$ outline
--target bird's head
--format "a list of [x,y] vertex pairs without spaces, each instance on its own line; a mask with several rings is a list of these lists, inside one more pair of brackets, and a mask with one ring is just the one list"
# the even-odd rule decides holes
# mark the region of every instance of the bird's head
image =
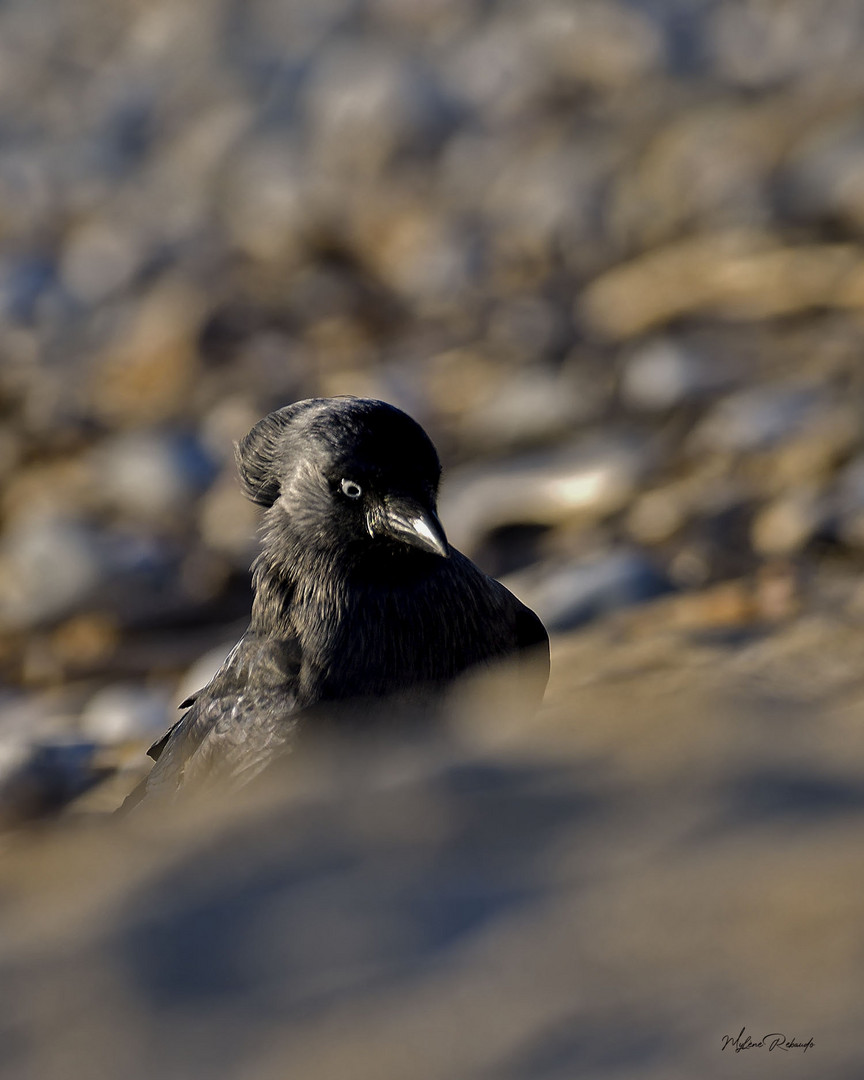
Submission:
[[312,551],[415,551],[446,558],[450,550],[435,508],[441,468],[436,450],[423,429],[401,410],[378,400],[342,397],[301,401],[276,411],[259,421],[236,446],[236,459],[245,494],[256,503],[271,509],[271,523],[288,527],[295,543]]

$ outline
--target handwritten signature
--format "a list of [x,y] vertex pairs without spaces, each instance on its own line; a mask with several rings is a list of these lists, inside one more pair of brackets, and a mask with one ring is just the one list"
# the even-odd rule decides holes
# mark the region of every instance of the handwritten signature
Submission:
[[814,1041],[812,1037],[805,1042],[798,1041],[794,1038],[788,1038],[784,1033],[774,1032],[763,1035],[761,1039],[755,1040],[746,1034],[746,1027],[743,1027],[737,1036],[727,1035],[722,1036],[722,1051],[731,1046],[736,1054],[744,1050],[766,1048],[770,1052],[777,1050],[788,1051],[794,1049],[801,1049],[805,1054],[808,1049],[813,1049]]

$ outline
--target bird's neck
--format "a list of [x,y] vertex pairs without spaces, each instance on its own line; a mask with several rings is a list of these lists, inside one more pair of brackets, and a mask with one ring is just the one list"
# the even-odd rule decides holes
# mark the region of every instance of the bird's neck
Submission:
[[251,630],[260,637],[288,637],[291,633],[291,610],[294,592],[294,583],[269,563],[261,553],[253,565],[253,584],[254,594],[251,617]]
[[297,632],[296,619],[298,610],[303,609],[307,618],[327,618],[340,605],[345,589],[345,566],[326,551],[313,551],[306,545],[293,541],[284,531],[276,538],[267,534],[261,550],[252,567],[254,596],[250,629],[261,637],[289,637]]
[[333,626],[358,597],[370,591],[378,603],[390,590],[421,585],[440,569],[441,559],[402,545],[364,545],[335,547],[320,538],[311,544],[309,535],[298,536],[284,515],[271,510],[265,526],[261,552],[253,564],[254,596],[250,629],[261,637],[290,637],[299,631],[298,617],[304,633],[314,634],[323,626]]

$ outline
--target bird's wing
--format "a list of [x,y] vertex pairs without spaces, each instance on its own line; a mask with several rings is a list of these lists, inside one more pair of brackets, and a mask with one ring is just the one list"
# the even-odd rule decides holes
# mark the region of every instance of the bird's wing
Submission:
[[171,795],[186,785],[200,786],[217,784],[222,788],[237,786],[251,779],[272,760],[286,751],[297,723],[296,697],[292,692],[283,690],[254,690],[232,697],[207,697],[201,700],[173,730],[147,781],[147,795],[161,791]]
[[268,762],[285,751],[297,722],[300,657],[299,645],[292,639],[262,640],[248,633],[237,645],[208,685],[192,697],[186,713],[147,751],[156,761],[150,773],[127,799],[122,808],[126,812],[147,796],[158,794],[172,796],[187,783],[199,785],[216,781],[224,785],[245,782],[259,772]]

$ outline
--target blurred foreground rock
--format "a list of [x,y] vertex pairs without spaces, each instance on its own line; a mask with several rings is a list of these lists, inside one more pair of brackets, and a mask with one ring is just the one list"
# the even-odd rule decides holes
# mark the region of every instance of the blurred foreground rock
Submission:
[[[864,805],[864,622],[861,605],[837,605],[830,583],[804,616],[773,622],[728,614],[715,624],[671,598],[555,642],[548,703],[534,721],[517,723],[481,694],[453,714],[449,728],[435,737],[344,746],[290,764],[232,804],[191,803],[163,820],[132,819],[8,837],[0,871],[0,1036],[4,1077],[16,1080],[202,1075],[249,1080],[302,1077],[539,1080],[783,1076],[854,1080],[864,1067],[860,1035]],[[721,1038],[744,1027],[755,1038],[774,1030],[816,1045],[806,1052],[721,1051]]]

